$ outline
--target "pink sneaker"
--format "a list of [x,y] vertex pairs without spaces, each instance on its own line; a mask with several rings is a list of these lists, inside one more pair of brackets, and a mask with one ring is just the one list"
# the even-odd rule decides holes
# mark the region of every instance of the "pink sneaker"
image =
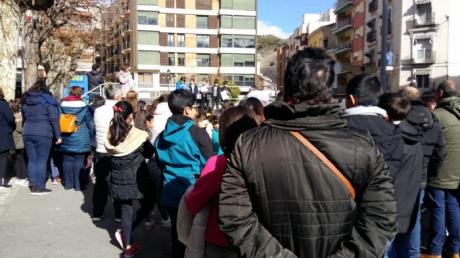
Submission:
[[124,258],[131,258],[135,256],[141,252],[141,248],[140,245],[134,244],[129,248],[124,251]]

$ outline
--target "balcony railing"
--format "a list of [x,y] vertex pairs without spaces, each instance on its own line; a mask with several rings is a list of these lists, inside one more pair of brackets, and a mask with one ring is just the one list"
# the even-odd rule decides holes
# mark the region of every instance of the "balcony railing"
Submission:
[[414,21],[415,26],[426,26],[435,25],[435,13],[433,12],[429,13],[428,12],[425,16],[421,16],[417,14],[415,14]]
[[367,33],[367,42],[370,43],[375,42],[377,38],[377,35],[376,30],[373,30]]
[[431,64],[436,62],[436,52],[431,50],[420,50],[418,51],[423,51],[423,54],[418,56],[416,52],[415,55],[412,59],[412,63],[415,64]]
[[334,29],[334,33],[339,33],[349,28],[352,28],[352,21],[351,17],[343,19],[337,21],[336,28]]
[[339,13],[341,13],[345,11],[354,4],[352,0],[338,0],[336,4],[336,8],[335,12],[338,14]]

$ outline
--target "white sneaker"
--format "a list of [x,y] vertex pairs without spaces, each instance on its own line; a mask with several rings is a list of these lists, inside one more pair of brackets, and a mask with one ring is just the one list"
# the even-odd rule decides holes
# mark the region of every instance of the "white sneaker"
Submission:
[[29,185],[28,179],[16,179],[15,182],[16,185],[24,187],[30,186]]
[[11,187],[0,186],[0,191],[7,191],[11,190]]
[[166,228],[171,227],[171,221],[168,217],[168,220],[165,220],[161,219],[161,227]]

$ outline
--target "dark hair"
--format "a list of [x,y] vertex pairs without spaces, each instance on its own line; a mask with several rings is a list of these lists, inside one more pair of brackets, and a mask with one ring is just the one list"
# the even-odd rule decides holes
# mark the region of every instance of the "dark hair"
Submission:
[[450,80],[446,80],[439,84],[438,89],[438,91],[442,90],[443,92],[443,96],[441,97],[445,98],[459,96],[460,91],[459,90],[454,81]]
[[92,100],[91,105],[93,108],[97,108],[104,105],[105,103],[105,99],[101,96],[94,96]]
[[386,110],[389,118],[394,121],[400,121],[404,120],[407,116],[408,112],[410,111],[411,105],[409,100],[401,95],[397,93],[387,93],[380,96],[379,105],[382,109]]
[[161,95],[158,99],[159,103],[167,102],[169,97],[169,96],[168,94],[165,94]]
[[421,98],[424,103],[436,102],[436,98],[435,93],[431,92],[424,92],[423,94],[422,92]]
[[93,64],[92,66],[92,70],[95,71],[99,69],[100,67],[100,65],[98,64]]
[[45,80],[37,80],[33,85],[27,92],[42,92],[47,93],[51,95],[50,91],[49,90]]
[[220,118],[219,123],[219,137],[220,145],[222,149],[227,157],[230,155],[234,148],[236,142],[239,136],[246,131],[253,128],[256,128],[258,125],[256,121],[255,113],[247,108],[242,106],[237,106],[228,109],[224,111]]
[[3,100],[5,98],[3,89],[0,87],[0,99]]
[[68,92],[71,97],[72,96],[77,96],[79,97],[83,95],[83,89],[81,87],[77,86],[73,86],[68,89]]
[[241,101],[239,105],[244,106],[254,111],[256,115],[264,115],[264,107],[260,100],[256,98],[252,97],[251,97]]
[[114,85],[110,85],[104,88],[106,98],[112,100],[114,100],[117,96],[121,96],[122,94],[122,92],[120,88],[114,86]]
[[176,90],[172,92],[171,93],[168,98],[168,106],[172,113],[177,115],[179,114],[183,114],[185,108],[188,107],[192,107],[194,102],[191,93],[186,90],[180,89],[182,90]]
[[285,101],[304,102],[302,101],[312,100],[329,102],[331,98],[331,86],[335,78],[334,66],[335,62],[331,56],[327,54],[327,52],[318,48],[307,48],[292,56],[288,62],[285,73],[284,85],[284,97]]
[[130,103],[126,101],[121,101],[113,106],[119,108],[119,111],[114,110],[114,116],[111,122],[109,129],[109,142],[114,146],[116,146],[125,140],[128,134],[132,127],[132,125],[128,124],[126,121],[131,114],[133,114],[133,109]]
[[214,81],[214,84],[218,84],[219,82],[218,78],[217,80],[216,78]]
[[138,106],[138,110],[141,111],[145,111],[147,104],[145,101],[141,100],[140,101],[139,100],[137,104]]
[[146,121],[150,121],[155,117],[151,114],[147,114],[144,119],[144,123],[148,122]]
[[382,93],[382,89],[381,86],[380,81],[376,76],[365,74],[361,75],[358,75],[352,78],[348,83],[346,89],[346,94],[355,97],[358,105],[370,106],[374,106],[378,105],[379,101],[379,97]]
[[129,68],[129,66],[125,64],[123,65],[122,65],[120,69],[124,71]]

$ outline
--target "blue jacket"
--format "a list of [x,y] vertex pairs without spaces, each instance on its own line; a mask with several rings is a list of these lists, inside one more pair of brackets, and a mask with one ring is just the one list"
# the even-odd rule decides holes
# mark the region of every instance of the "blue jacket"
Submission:
[[59,105],[57,101],[53,99],[51,95],[43,92],[30,92],[26,93],[25,102],[22,106],[22,111],[24,124],[23,133],[24,136],[40,136],[50,138],[61,138],[59,123]]
[[220,145],[219,137],[219,133],[214,127],[212,130],[212,139],[213,151],[219,155],[225,154],[224,153]]
[[1,99],[0,100],[0,136],[1,134],[0,141],[0,152],[2,152],[15,149],[15,146],[13,136],[13,131],[14,131],[16,127],[15,118],[13,113],[8,104],[5,100]]
[[[213,154],[210,140],[205,131],[195,126],[193,120],[185,120],[174,116],[168,120],[165,129],[157,139],[155,143],[157,158],[164,173],[163,188],[161,198],[161,203],[166,206],[173,207],[178,207],[181,197],[189,186],[195,184],[196,177],[199,176],[201,169],[204,165],[208,156]],[[202,150],[204,146],[209,150]],[[204,140],[206,136],[208,141]]]
[[76,99],[72,99],[71,97],[65,99],[61,104],[60,110],[61,114],[71,114],[76,115],[77,119],[77,124],[78,128],[76,132],[71,134],[62,134],[62,142],[60,146],[60,151],[67,153],[86,153],[91,151],[92,140],[94,136],[93,125],[93,117],[90,106],[86,105],[80,98]]

